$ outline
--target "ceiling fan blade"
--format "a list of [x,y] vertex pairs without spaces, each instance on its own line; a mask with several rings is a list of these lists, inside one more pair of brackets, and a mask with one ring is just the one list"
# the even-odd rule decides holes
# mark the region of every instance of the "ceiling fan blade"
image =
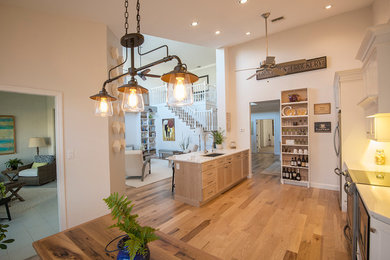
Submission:
[[161,78],[161,76],[160,75],[150,74],[145,74],[146,77],[157,78]]
[[245,71],[252,70],[256,70],[260,69],[258,66],[257,68],[253,68],[239,69],[235,70],[235,72]]
[[260,69],[262,70],[259,70],[254,74],[247,78],[247,80],[249,80],[256,76],[260,74],[260,72],[261,72],[265,69]]

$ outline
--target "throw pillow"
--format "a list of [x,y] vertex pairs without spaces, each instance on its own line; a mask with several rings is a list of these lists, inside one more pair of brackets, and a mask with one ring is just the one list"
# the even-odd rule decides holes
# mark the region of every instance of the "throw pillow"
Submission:
[[36,168],[49,164],[47,163],[40,163],[34,162],[31,168],[33,169]]

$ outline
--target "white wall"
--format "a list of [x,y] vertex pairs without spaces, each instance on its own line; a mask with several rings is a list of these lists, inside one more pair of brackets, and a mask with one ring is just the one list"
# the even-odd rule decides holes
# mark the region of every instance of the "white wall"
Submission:
[[105,25],[72,18],[68,18],[19,8],[0,6],[0,35],[2,35],[0,53],[0,86],[15,86],[61,92],[63,96],[63,141],[64,145],[61,156],[63,156],[65,165],[65,182],[66,216],[62,216],[66,222],[65,227],[70,227],[108,213],[107,208],[102,199],[110,194],[110,173],[109,162],[108,119],[95,117],[93,113],[94,104],[88,97],[98,92],[107,76],[107,30]]
[[[279,111],[276,112],[272,112],[252,113],[251,116],[251,128],[253,124],[253,132],[251,136],[251,146],[252,152],[256,152],[256,120],[267,119],[273,119],[274,121],[274,136],[273,140],[274,150],[274,154],[280,155],[280,115]],[[267,141],[268,140],[268,136],[266,136]],[[251,130],[250,128],[249,131]]]
[[[293,89],[307,87],[311,89],[310,103],[313,110],[313,104],[330,102],[334,107],[333,86],[334,72],[342,70],[360,67],[361,63],[355,60],[355,56],[367,27],[372,25],[372,17],[371,8],[364,8],[279,33],[271,35],[269,39],[270,49],[270,55],[275,55],[278,62],[290,61],[304,58],[308,59],[327,55],[329,68],[320,70],[291,75],[260,81],[246,79],[253,71],[235,72],[235,70],[250,67],[255,67],[265,56],[265,38],[259,39],[228,48],[228,68],[229,80],[226,86],[226,112],[232,112],[232,130],[228,137],[229,140],[235,140],[239,146],[250,147],[250,117],[249,102],[253,102],[280,99],[280,90]],[[332,146],[333,134],[313,134],[313,121],[331,121],[333,127],[336,121],[336,117],[333,113],[329,115],[312,116],[310,130],[312,138],[311,145],[312,186],[337,189],[337,179],[333,172],[336,161]],[[272,26],[268,29],[272,32]]]
[[382,24],[386,23],[390,21],[390,0],[375,0],[372,5],[373,19],[374,25]]
[[54,146],[54,141],[49,131],[54,125],[52,118],[49,118],[48,110],[50,110],[50,104],[54,101],[54,97],[50,97],[35,95],[31,95],[0,91],[0,115],[10,115],[15,116],[16,140],[16,154],[0,155],[0,170],[4,170],[6,168],[4,163],[10,159],[19,158],[25,164],[31,163],[36,152],[36,148],[28,148],[29,138],[34,137],[45,137],[48,144],[47,148],[42,146],[39,150],[41,155],[50,154],[54,155],[51,151]]

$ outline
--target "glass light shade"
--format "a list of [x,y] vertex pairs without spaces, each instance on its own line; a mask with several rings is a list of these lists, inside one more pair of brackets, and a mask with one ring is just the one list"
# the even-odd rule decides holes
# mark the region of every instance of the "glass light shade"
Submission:
[[143,93],[142,89],[138,87],[130,87],[132,88],[127,88],[123,91],[122,106],[122,110],[126,112],[140,112],[144,111],[144,102],[142,93]]
[[95,115],[103,117],[113,116],[113,109],[112,102],[109,98],[103,97],[100,98],[95,100]]
[[193,91],[192,84],[190,79],[190,75],[185,73],[177,73],[175,74],[173,73],[169,75],[169,81],[167,85],[167,106],[185,106],[193,104]]

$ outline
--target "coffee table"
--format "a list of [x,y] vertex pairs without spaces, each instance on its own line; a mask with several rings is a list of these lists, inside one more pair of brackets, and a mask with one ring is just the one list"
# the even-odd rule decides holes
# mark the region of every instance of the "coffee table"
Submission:
[[11,199],[18,199],[21,201],[25,201],[23,197],[21,197],[18,193],[20,190],[25,184],[24,182],[16,181],[12,181],[8,183],[5,183],[6,190],[6,194],[7,192],[11,192],[11,195],[8,197]]
[[[3,170],[1,173],[9,179],[9,181],[15,181],[15,178],[19,176],[18,175],[19,171],[17,169],[15,170],[10,170],[6,169],[8,170]],[[13,174],[13,176],[11,175],[9,174]]]

